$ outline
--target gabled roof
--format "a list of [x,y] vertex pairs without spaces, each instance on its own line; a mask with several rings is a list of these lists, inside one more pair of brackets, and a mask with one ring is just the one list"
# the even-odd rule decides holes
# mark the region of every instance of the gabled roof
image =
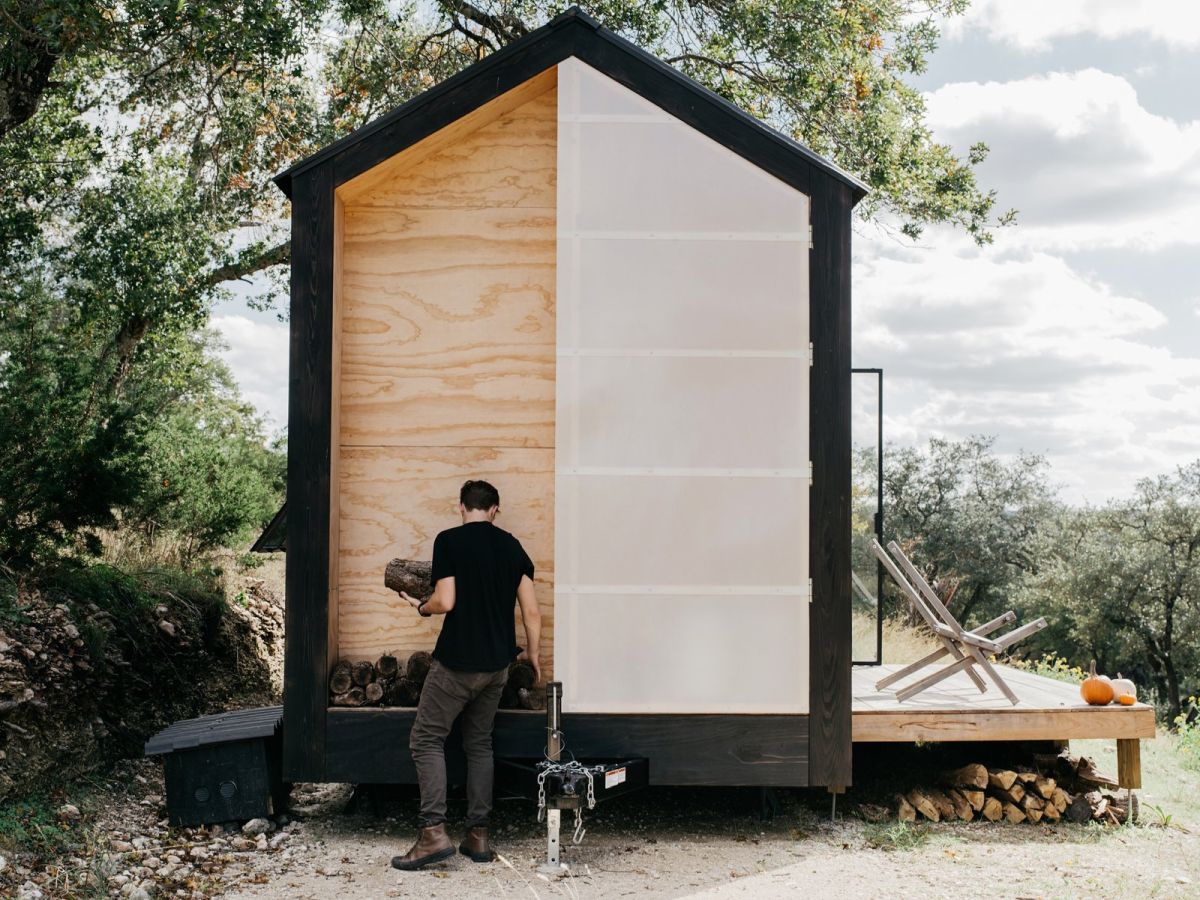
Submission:
[[332,165],[335,187],[364,172],[534,76],[570,57],[578,58],[744,158],[803,192],[810,193],[811,178],[825,176],[848,186],[856,203],[870,190],[863,183],[808,148],[777,131],[600,24],[574,6],[544,26],[493,53],[395,109],[290,167],[273,180],[290,198],[293,179],[317,167]]
[[266,553],[282,551],[286,552],[287,546],[286,511],[287,505],[286,500],[251,547],[249,552]]

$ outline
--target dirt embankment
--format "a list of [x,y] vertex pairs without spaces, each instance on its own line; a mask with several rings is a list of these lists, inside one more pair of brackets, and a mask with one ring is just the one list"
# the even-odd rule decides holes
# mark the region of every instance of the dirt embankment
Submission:
[[0,801],[19,799],[93,770],[118,757],[140,755],[145,738],[173,720],[224,709],[274,702],[279,692],[278,677],[282,648],[282,601],[255,576],[240,576],[241,588],[228,598],[216,580],[199,580],[165,572],[128,575],[106,566],[53,572],[14,584],[0,609]]

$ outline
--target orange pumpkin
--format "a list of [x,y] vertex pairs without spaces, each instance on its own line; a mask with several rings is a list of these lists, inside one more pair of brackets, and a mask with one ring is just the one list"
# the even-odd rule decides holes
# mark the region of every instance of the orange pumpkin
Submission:
[[1081,683],[1080,692],[1083,700],[1090,705],[1106,705],[1112,702],[1114,698],[1114,691],[1111,683],[1108,679],[1096,674],[1096,662],[1092,659],[1088,677]]
[[1121,694],[1117,699],[1118,703],[1124,706],[1133,706],[1136,702],[1136,696],[1129,694]]

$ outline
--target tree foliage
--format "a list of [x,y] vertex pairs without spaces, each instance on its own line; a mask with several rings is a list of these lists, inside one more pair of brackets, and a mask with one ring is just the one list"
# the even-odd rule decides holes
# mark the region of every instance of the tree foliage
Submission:
[[1171,723],[1181,713],[1184,698],[1200,689],[1200,460],[1169,475],[1141,481],[1133,495],[1098,508],[1073,508],[1057,501],[1044,460],[1023,454],[1005,462],[995,455],[991,440],[977,438],[964,441],[932,441],[926,449],[891,448],[885,457],[885,519],[888,535],[910,549],[915,560],[961,620],[975,624],[1013,608],[1023,621],[1045,616],[1049,627],[1019,645],[1016,652],[1035,658],[1049,652],[1084,668],[1092,658],[1106,674],[1124,673],[1152,692]]
[[1024,574],[1036,572],[1055,505],[1054,493],[1047,480],[1047,463],[1040,457],[1022,454],[1006,462],[993,453],[993,439],[978,437],[962,441],[932,440],[925,452],[912,448],[890,449],[885,458],[884,486],[887,539],[912,547],[914,559],[931,582],[937,582],[957,616],[964,622],[986,621],[1008,608],[1013,587]]

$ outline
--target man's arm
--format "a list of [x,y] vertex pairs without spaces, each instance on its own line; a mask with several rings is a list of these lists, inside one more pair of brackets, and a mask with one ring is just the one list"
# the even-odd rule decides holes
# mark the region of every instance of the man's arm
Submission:
[[400,592],[402,597],[423,615],[448,613],[454,609],[456,598],[455,577],[447,576],[439,579],[436,584],[432,595],[424,602],[404,592]]
[[537,681],[541,682],[540,655],[540,641],[541,619],[533,581],[528,575],[523,575],[518,587],[517,596],[526,635],[526,649],[519,658],[526,659],[533,665]]

